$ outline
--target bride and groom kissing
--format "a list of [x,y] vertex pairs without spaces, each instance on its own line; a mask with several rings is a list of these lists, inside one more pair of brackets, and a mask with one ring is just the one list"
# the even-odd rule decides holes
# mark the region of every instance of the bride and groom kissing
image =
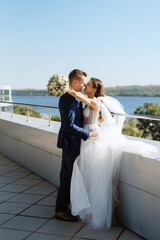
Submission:
[[[77,221],[79,216],[82,221],[88,223],[91,228],[96,229],[106,228],[107,229],[111,227],[112,219],[112,214],[118,202],[117,189],[118,179],[118,175],[121,157],[124,150],[128,150],[132,152],[141,151],[138,149],[143,149],[142,151],[149,154],[153,152],[157,151],[152,145],[146,144],[140,141],[129,141],[121,134],[124,118],[117,119],[110,114],[110,111],[115,111],[120,113],[124,113],[123,107],[116,99],[104,96],[104,87],[102,81],[96,78],[92,78],[85,84],[87,74],[79,69],[75,69],[69,73],[69,81],[70,87],[67,93],[60,97],[59,104],[59,109],[61,117],[61,125],[58,137],[57,147],[62,149],[62,162],[60,174],[60,184],[57,197],[55,218],[68,221]],[[80,92],[84,86],[85,95]],[[82,101],[85,105],[85,109],[82,108]]]

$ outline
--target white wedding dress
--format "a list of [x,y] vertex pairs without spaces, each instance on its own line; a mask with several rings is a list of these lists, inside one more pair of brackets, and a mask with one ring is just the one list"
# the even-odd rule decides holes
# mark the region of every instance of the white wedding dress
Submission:
[[[99,111],[97,112],[90,110],[88,106],[83,110],[84,120],[84,128],[88,130],[97,129],[99,133],[98,137],[88,139],[87,141],[81,141],[80,155],[76,159],[74,163],[71,182],[71,210],[73,215],[79,215],[82,221],[88,223],[90,228],[96,229],[109,228],[111,227],[112,218],[112,214],[118,202],[117,188],[118,180],[118,175],[122,153],[125,151],[148,155],[154,154],[158,150],[153,145],[146,144],[141,141],[134,141],[128,140],[121,133],[122,126],[124,121],[124,117],[114,118],[106,107],[105,101],[111,100],[106,98],[101,97],[96,100],[99,102]],[[113,105],[115,111],[124,112],[122,107],[119,102],[113,99],[114,103],[109,106],[106,106],[113,110]],[[101,123],[98,122],[99,114],[100,110],[105,121]]]

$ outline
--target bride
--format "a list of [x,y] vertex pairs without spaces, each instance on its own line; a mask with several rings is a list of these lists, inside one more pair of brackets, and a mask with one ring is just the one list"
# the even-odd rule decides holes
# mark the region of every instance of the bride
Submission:
[[73,89],[69,89],[67,92],[87,105],[85,106],[83,111],[84,119],[84,129],[90,130],[97,128],[98,136],[94,138],[90,138],[86,141],[81,141],[80,155],[76,159],[74,163],[71,182],[71,210],[73,215],[79,215],[82,221],[88,223],[90,228],[96,229],[109,228],[111,227],[112,219],[112,214],[118,202],[117,186],[118,182],[118,175],[122,153],[125,151],[146,155],[151,155],[157,151],[156,147],[142,142],[143,141],[136,141],[128,140],[121,133],[124,120],[124,117],[112,117],[109,111],[120,113],[125,113],[122,106],[115,98],[104,96],[104,89],[102,81],[92,77],[89,82],[85,86],[84,92],[88,95],[86,96],[79,92],[74,91]]

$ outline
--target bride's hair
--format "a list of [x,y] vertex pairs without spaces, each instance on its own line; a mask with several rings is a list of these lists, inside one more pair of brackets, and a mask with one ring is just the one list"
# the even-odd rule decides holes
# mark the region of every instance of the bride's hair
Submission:
[[[104,86],[101,80],[95,78],[91,78],[93,84],[93,88],[97,89],[96,90],[95,95],[95,97],[98,97],[103,96],[104,98]],[[98,118],[99,122],[103,122],[103,119],[101,111],[99,113],[99,120]]]
[[104,96],[104,87],[102,81],[96,78],[91,78],[93,84],[93,88],[97,89],[96,90],[95,95],[95,97]]

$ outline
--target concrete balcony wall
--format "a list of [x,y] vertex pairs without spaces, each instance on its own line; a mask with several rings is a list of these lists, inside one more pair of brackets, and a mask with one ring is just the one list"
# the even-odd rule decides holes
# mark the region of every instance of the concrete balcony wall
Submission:
[[53,126],[51,127],[48,126],[48,121],[40,119],[32,118],[30,116],[30,122],[27,122],[26,116],[14,115],[14,119],[11,118],[10,114],[3,112],[0,121],[0,152],[24,166],[39,175],[45,179],[58,186],[59,184],[59,174],[61,163],[61,150],[56,147],[57,139],[57,133],[59,129],[60,123],[56,122],[52,122]]
[[144,238],[150,240],[158,240],[160,235],[160,230],[159,226],[160,218],[160,161],[129,153],[124,153],[122,158],[120,175],[119,182],[119,187],[120,203],[118,207],[116,212],[119,222],[127,228],[138,234]]
[[[160,153],[158,153],[156,159],[125,152],[122,157],[119,181],[119,195],[120,203],[116,211],[117,218],[120,224],[135,232],[146,239],[153,240],[159,240],[160,232],[159,224],[160,220],[160,161],[157,160],[160,158]],[[30,122],[28,123],[25,116],[14,115],[16,116],[12,120],[10,114],[6,113],[2,113],[0,120],[0,152],[4,154],[39,175],[58,186],[59,184],[59,174],[61,163],[61,150],[56,147],[57,135],[60,125],[58,122],[52,122],[53,127],[48,127],[48,121],[40,119],[30,118]],[[142,140],[154,144],[160,149],[160,142],[148,140]],[[130,139],[139,140],[138,138],[129,137]]]

